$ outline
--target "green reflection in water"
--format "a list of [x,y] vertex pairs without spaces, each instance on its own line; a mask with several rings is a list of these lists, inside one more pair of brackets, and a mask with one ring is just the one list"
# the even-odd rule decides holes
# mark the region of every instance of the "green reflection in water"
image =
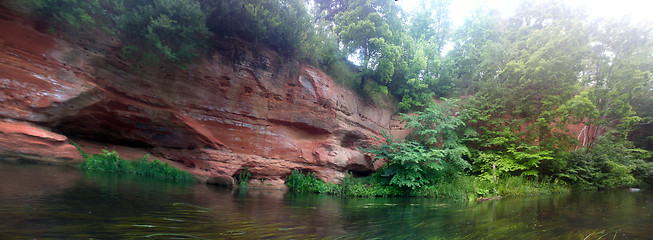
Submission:
[[653,195],[650,191],[569,194],[506,199],[481,203],[460,203],[424,198],[341,198],[317,195],[285,194],[274,191],[250,191],[242,193],[200,184],[187,187],[143,180],[126,176],[120,177],[83,173],[72,168],[28,165],[0,165],[0,239],[50,238],[55,239],[85,238],[106,239],[377,239],[619,239],[645,239],[650,237],[650,230],[653,225]]

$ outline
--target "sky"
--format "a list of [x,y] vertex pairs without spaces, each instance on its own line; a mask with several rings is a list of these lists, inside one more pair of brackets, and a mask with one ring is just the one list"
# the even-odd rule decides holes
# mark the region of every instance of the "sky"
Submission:
[[[608,18],[620,18],[627,15],[631,15],[631,20],[638,22],[647,21],[653,21],[653,1],[649,0],[566,0],[565,2],[573,7],[580,7],[585,9],[591,18],[603,17]],[[452,20],[454,28],[460,26],[464,23],[466,17],[470,16],[474,10],[480,7],[485,7],[497,9],[505,17],[512,16],[517,9],[521,1],[519,0],[453,0],[450,9],[450,16]],[[417,0],[397,0],[396,2],[405,9],[409,11],[415,7]]]

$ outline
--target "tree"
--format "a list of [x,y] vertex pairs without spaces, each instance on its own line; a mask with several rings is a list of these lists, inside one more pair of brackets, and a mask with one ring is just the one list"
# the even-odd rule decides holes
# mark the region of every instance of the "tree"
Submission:
[[350,0],[314,0],[316,12],[316,19],[319,21],[327,21],[332,22],[335,20],[335,16],[339,13],[344,11],[349,8]]
[[510,33],[507,37],[510,42],[510,54],[503,69],[498,75],[497,84],[504,86],[503,95],[512,98],[508,107],[512,110],[512,114],[518,115],[529,120],[535,120],[542,118],[549,123],[554,120],[545,112],[554,110],[561,104],[570,99],[577,93],[580,72],[584,69],[584,63],[589,52],[589,39],[583,24],[582,13],[570,9],[559,2],[551,2],[540,4],[530,4],[525,2],[521,12],[509,20],[508,29]]
[[603,21],[595,22],[592,33],[594,45],[592,51],[592,60],[588,69],[584,74],[584,83],[588,86],[587,97],[595,107],[596,114],[589,116],[584,130],[588,133],[583,140],[589,146],[596,142],[599,136],[605,134],[616,134],[625,140],[632,127],[642,119],[636,115],[631,104],[633,100],[651,91],[650,87],[653,68],[653,41],[651,41],[652,31],[649,26],[633,26],[625,19],[617,21]]
[[199,54],[199,50],[206,47],[206,41],[210,34],[206,25],[206,14],[201,10],[199,2],[195,0],[186,0],[182,1],[170,0],[165,0],[145,1],[135,0],[133,1],[124,1],[117,3],[116,7],[119,17],[118,24],[121,31],[127,38],[139,41],[136,48],[145,49],[144,53],[156,52],[160,56],[170,61],[184,65],[191,62]]
[[501,72],[507,58],[507,50],[509,45],[504,37],[505,29],[503,28],[504,22],[499,16],[498,12],[479,9],[453,34],[453,40],[454,48],[448,53],[447,58],[452,62],[453,78],[460,95],[468,96],[480,91],[482,84],[484,89],[494,88],[497,84],[491,84],[492,80]]
[[406,111],[413,109],[423,109],[431,101],[434,94],[441,97],[448,96],[453,88],[450,69],[452,64],[441,56],[441,50],[450,34],[450,22],[448,16],[449,1],[423,1],[418,2],[420,6],[408,19],[407,26],[408,30],[403,42],[404,55],[404,62],[408,63],[406,68],[398,70],[391,85],[391,88],[400,101],[399,106],[401,110]]
[[420,0],[418,3],[418,9],[411,15],[409,23],[409,34],[414,39],[423,39],[435,46],[435,49],[439,54],[450,36],[451,28],[451,22],[448,10],[451,4],[451,0],[437,0],[433,1],[427,0]]
[[457,63],[458,68],[454,70],[454,75],[458,77],[461,90],[467,95],[470,90],[477,89],[485,95],[481,100],[503,99],[500,111],[495,111],[491,118],[507,118],[516,121],[509,131],[519,135],[515,139],[529,145],[535,143],[547,150],[557,149],[566,137],[562,134],[556,134],[553,130],[556,120],[556,109],[577,94],[580,74],[584,69],[589,49],[589,39],[583,24],[582,14],[567,7],[558,1],[539,4],[524,3],[522,12],[505,22],[480,11],[477,18],[467,22],[466,28],[457,33],[457,46],[451,55]]
[[211,1],[203,0],[202,3],[209,9],[215,9],[210,12],[207,22],[209,29],[217,35],[230,37],[237,36],[249,41],[269,47],[277,51],[284,57],[293,58],[297,57],[300,52],[300,47],[309,37],[309,33],[313,30],[311,26],[312,19],[307,10],[305,1],[301,0],[233,0]]
[[483,178],[490,180],[496,175],[501,176],[521,175],[532,176],[538,176],[538,167],[541,162],[552,159],[552,152],[534,144],[526,139],[520,127],[521,123],[519,119],[510,118],[505,106],[508,99],[496,98],[484,92],[480,92],[468,99],[461,114],[461,118],[467,125],[476,130],[475,134],[466,134],[473,137],[465,137],[465,143],[471,150],[470,156],[474,166],[473,170]]
[[336,22],[335,30],[338,34],[340,40],[344,47],[347,54],[357,54],[360,62],[360,66],[362,73],[362,78],[361,85],[364,86],[367,78],[374,78],[379,83],[386,86],[390,83],[395,72],[395,68],[401,65],[406,65],[402,61],[402,50],[400,45],[402,38],[402,21],[399,16],[401,10],[392,0],[354,0],[349,2],[347,9],[337,14],[335,18]]

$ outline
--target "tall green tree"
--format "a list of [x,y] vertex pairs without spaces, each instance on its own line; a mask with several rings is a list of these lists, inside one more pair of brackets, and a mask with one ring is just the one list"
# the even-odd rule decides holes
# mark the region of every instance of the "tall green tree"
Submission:
[[410,16],[408,31],[410,35],[413,39],[423,39],[430,43],[435,45],[435,51],[440,52],[449,38],[451,33],[451,21],[448,10],[451,4],[452,0],[419,0],[417,3],[418,7]]
[[452,62],[452,77],[459,94],[466,96],[472,95],[482,89],[490,89],[494,88],[498,85],[491,82],[496,78],[503,68],[507,59],[509,44],[504,36],[505,30],[505,20],[500,18],[500,14],[494,10],[477,9],[470,18],[465,21],[464,25],[458,28],[453,35],[452,41],[453,45],[453,49],[447,54],[447,58]]
[[362,77],[361,86],[366,83],[367,78],[372,78],[382,85],[387,85],[391,82],[396,68],[406,64],[403,61],[401,43],[404,32],[401,27],[403,22],[400,16],[401,8],[390,0],[351,0],[346,10],[341,12],[336,15],[336,25],[335,30],[338,34],[341,43],[344,47],[346,54],[357,54],[360,62],[360,66],[362,73]]
[[419,7],[410,16],[407,22],[407,35],[403,42],[404,58],[408,65],[405,69],[399,70],[391,86],[400,101],[399,105],[401,110],[421,109],[427,105],[432,99],[433,94],[443,97],[447,97],[453,88],[450,70],[452,63],[442,57],[441,50],[450,36],[451,26],[448,14],[449,1],[423,1],[418,2]]
[[507,27],[509,32],[507,36],[510,43],[510,54],[503,69],[497,79],[497,84],[502,85],[504,90],[503,95],[513,99],[509,104],[513,114],[532,120],[543,118],[548,122],[552,121],[546,112],[553,110],[576,94],[579,83],[579,75],[584,68],[584,64],[590,49],[588,34],[583,25],[584,18],[581,12],[572,9],[560,2],[553,1],[548,3],[533,4],[524,1],[521,12],[514,17],[510,19]]
[[[476,27],[468,32],[482,36],[488,36],[490,40],[481,43],[481,49],[476,49],[476,44],[461,45],[460,50],[463,55],[467,49],[471,57],[459,59],[468,64],[475,64],[474,55],[483,54],[481,67],[471,71],[459,70],[459,76],[471,78],[470,82],[478,82],[482,92],[490,97],[485,99],[505,98],[503,107],[506,115],[501,116],[495,115],[494,118],[510,118],[520,121],[519,126],[526,129],[512,129],[522,133],[523,142],[535,142],[548,149],[555,149],[565,136],[553,134],[553,124],[556,120],[555,110],[578,93],[579,75],[584,69],[589,51],[589,37],[583,23],[584,19],[582,13],[572,9],[559,2],[553,1],[545,3],[535,4],[524,2],[521,12],[505,23],[505,33],[497,37],[491,32],[483,32],[483,25],[469,25]],[[489,25],[497,30],[499,25]],[[487,57],[500,59],[485,60]]]
[[639,26],[631,24],[627,19],[608,21],[598,21],[593,24],[594,28],[592,32],[593,41],[592,60],[587,70],[584,74],[584,82],[588,87],[587,96],[595,108],[597,113],[588,117],[585,128],[586,133],[583,142],[590,146],[596,141],[598,136],[605,134],[616,134],[625,140],[628,133],[641,119],[633,109],[632,104],[634,100],[643,96],[651,91],[651,83],[653,68],[653,42],[651,38],[653,32],[651,26]]
[[487,177],[493,170],[499,174],[537,176],[540,163],[552,160],[553,153],[559,149],[564,149],[570,146],[571,139],[564,133],[553,131],[558,119],[557,109],[577,94],[580,81],[579,76],[584,69],[589,51],[589,37],[583,23],[584,19],[581,13],[571,9],[560,2],[553,1],[539,4],[524,2],[521,12],[506,21],[486,12],[479,12],[476,18],[467,22],[463,29],[456,33],[456,46],[450,55],[458,65],[453,74],[458,78],[459,87],[464,94],[476,92],[466,105],[467,122],[478,130],[478,137],[470,140],[469,144],[474,148],[472,157],[476,171]]

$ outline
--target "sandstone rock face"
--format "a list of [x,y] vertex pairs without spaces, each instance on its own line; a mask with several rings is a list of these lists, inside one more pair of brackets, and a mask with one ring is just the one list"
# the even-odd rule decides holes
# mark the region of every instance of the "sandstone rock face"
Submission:
[[36,162],[59,163],[64,163],[68,162],[73,163],[77,162],[83,158],[75,147],[69,144],[66,136],[54,133],[25,122],[16,122],[5,120],[0,120],[0,158],[11,161],[25,161]]
[[[210,57],[184,69],[177,66],[157,67],[138,67],[120,57],[120,45],[116,39],[97,33],[66,40],[35,30],[34,24],[17,14],[4,9],[0,13],[0,27],[4,33],[0,37],[0,118],[11,119],[30,126],[27,122],[51,128],[61,136],[145,148],[156,156],[181,163],[193,174],[207,181],[228,181],[246,168],[251,172],[252,178],[278,182],[295,169],[315,173],[319,178],[333,182],[339,181],[347,171],[362,173],[373,171],[375,167],[357,148],[372,145],[382,129],[388,129],[394,110],[389,106],[377,106],[364,102],[352,92],[338,86],[325,74],[313,67],[285,61],[272,51],[237,40],[220,40],[216,45],[218,50]],[[2,151],[12,151],[21,147],[3,145]]]

